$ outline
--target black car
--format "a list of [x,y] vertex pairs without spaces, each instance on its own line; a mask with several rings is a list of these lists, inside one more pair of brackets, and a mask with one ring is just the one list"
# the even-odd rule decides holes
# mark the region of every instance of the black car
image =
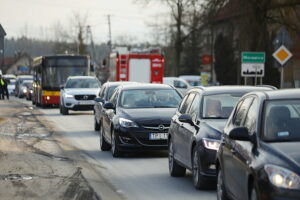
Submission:
[[217,155],[218,183],[217,189],[218,199],[223,200],[229,198],[238,200],[242,199],[277,200],[291,200],[300,199],[300,154],[299,150],[300,142],[300,89],[291,89],[289,90],[283,90],[263,92],[255,92],[245,95],[237,104],[224,129],[223,140]]
[[174,114],[176,109],[182,98],[181,94],[171,86],[159,84],[136,84],[132,85],[121,85],[115,90],[109,102],[105,103],[103,107],[106,109],[105,114],[102,119],[100,130],[100,142],[101,150],[111,150],[114,157],[118,157],[124,152],[140,150],[163,150],[167,149],[167,135],[171,120],[171,118]]
[[98,95],[95,100],[96,102],[94,106],[94,129],[95,131],[99,131],[100,129],[100,124],[102,120],[103,115],[105,114],[105,110],[103,107],[104,103],[109,100],[113,93],[115,89],[119,86],[123,84],[137,84],[134,82],[128,82],[122,81],[124,82],[107,82],[102,86],[100,91]]
[[220,144],[221,134],[228,118],[237,101],[246,93],[257,90],[271,90],[272,87],[233,86],[217,86],[213,87],[201,87],[190,90],[185,96],[172,120],[169,132],[168,145],[169,143],[169,171],[171,176],[184,176],[187,169],[191,170],[193,175],[193,184],[198,190],[215,186],[216,182],[216,167],[215,163],[216,157],[216,153]]

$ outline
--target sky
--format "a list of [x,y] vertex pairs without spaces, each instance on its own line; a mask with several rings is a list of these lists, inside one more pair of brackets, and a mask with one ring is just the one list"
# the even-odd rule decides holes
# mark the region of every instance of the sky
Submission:
[[78,14],[83,18],[87,15],[87,25],[90,25],[95,43],[107,42],[108,38],[108,24],[107,15],[111,15],[111,19],[112,41],[117,40],[123,37],[129,37],[140,42],[151,41],[151,32],[153,29],[148,25],[167,17],[168,8],[162,4],[160,0],[152,0],[152,3],[146,5],[142,3],[136,3],[144,0],[0,0],[0,23],[7,33],[6,38],[26,36],[31,38],[48,39],[54,39],[54,26],[59,23],[68,30],[72,31],[71,22],[74,18],[74,14]]

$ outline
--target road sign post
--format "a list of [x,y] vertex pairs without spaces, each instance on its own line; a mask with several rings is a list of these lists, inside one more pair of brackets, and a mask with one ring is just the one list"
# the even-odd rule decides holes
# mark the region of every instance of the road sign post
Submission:
[[273,54],[273,56],[281,65],[281,72],[280,87],[283,88],[284,84],[284,67],[287,61],[292,57],[292,53],[283,45],[277,49]]
[[241,76],[244,77],[245,81],[245,84],[247,84],[247,77],[254,77],[255,79],[255,86],[257,83],[257,78],[260,77],[260,78],[264,77],[264,70],[265,56],[265,52],[242,52],[242,65]]

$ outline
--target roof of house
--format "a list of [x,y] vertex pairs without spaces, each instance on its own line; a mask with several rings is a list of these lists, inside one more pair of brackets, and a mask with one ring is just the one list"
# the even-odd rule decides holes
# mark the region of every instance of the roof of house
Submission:
[[0,36],[6,36],[6,33],[4,29],[0,23]]

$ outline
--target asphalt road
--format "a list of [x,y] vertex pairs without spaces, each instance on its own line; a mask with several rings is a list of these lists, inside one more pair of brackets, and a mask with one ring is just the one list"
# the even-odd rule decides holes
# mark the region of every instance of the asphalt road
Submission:
[[[96,168],[102,175],[115,189],[125,199],[161,199],[168,200],[166,199],[179,200],[186,199],[193,200],[191,199],[216,200],[216,193],[214,190],[208,191],[201,191],[194,189],[190,172],[189,171],[185,177],[178,178],[170,177],[168,170],[167,152],[131,154],[121,158],[113,158],[110,152],[101,152],[99,148],[99,139],[98,132],[93,130],[93,112],[80,112],[70,111],[70,115],[66,116],[60,115],[58,108],[51,108],[47,109],[41,109],[42,112],[51,125],[56,127],[57,130],[63,138],[78,149],[80,154],[84,154],[87,161],[100,167]],[[30,105],[32,103],[27,101],[18,99],[17,100]],[[97,192],[97,187],[93,189]]]

